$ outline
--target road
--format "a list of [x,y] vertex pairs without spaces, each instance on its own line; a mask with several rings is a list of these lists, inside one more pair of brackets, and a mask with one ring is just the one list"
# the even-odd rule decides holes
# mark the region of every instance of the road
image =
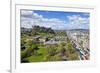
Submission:
[[74,48],[75,48],[79,55],[80,60],[88,60],[89,59],[90,51],[89,49],[84,49],[86,50],[82,49],[82,47],[75,41],[71,41]]

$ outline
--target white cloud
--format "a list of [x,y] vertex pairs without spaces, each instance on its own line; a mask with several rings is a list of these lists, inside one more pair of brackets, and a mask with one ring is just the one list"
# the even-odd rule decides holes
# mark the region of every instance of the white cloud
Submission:
[[22,10],[21,13],[21,26],[26,28],[30,28],[35,25],[44,26],[49,28],[50,27],[54,29],[67,29],[74,28],[72,29],[77,28],[88,28],[89,24],[89,17],[83,17],[79,15],[71,15],[67,16],[66,21],[56,18],[45,18],[41,15],[38,14],[33,11],[28,11]]
[[75,24],[82,24],[80,25],[85,24],[89,24],[89,18],[83,17],[82,17],[79,15],[74,15],[70,16],[67,16],[67,18],[68,18],[70,23]]
[[32,15],[33,13],[33,11],[25,10],[21,10],[21,15]]
[[53,18],[49,18],[51,19],[45,18],[43,16],[33,12],[34,11],[22,11],[21,16],[21,26],[23,27],[30,28],[35,25],[43,26],[48,27],[54,28],[54,30],[56,26],[61,26],[66,23],[64,22],[66,21],[59,20],[61,19]]
[[79,15],[70,15],[72,16],[67,16],[68,22],[68,24],[71,24],[69,26],[72,28],[88,28],[89,24],[89,17],[83,17]]

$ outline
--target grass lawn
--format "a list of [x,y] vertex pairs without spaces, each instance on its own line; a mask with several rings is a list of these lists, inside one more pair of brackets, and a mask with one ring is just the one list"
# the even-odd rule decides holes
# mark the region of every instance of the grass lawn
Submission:
[[46,48],[45,48],[41,46],[39,48],[41,49],[38,50],[38,54],[40,54],[36,56],[34,55],[33,55],[29,57],[28,58],[29,62],[43,62],[44,60],[45,55],[46,57]]

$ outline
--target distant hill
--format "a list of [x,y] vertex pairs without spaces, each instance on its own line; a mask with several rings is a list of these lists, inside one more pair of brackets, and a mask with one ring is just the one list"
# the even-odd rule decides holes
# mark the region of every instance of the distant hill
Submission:
[[31,32],[33,30],[31,28],[27,28],[21,27],[21,33]]
[[68,33],[68,31],[71,32],[76,32],[87,33],[89,34],[89,29],[69,29],[71,30],[66,30]]
[[70,29],[70,31],[74,31],[85,32],[89,32],[89,29]]
[[44,27],[37,26],[33,26],[32,31],[33,32],[45,33],[49,33],[54,34],[55,33],[53,29]]
[[70,29],[70,31],[89,31],[89,29]]

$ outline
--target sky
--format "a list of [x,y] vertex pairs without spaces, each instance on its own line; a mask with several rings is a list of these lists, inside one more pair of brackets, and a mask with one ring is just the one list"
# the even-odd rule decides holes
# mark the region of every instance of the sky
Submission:
[[47,11],[33,10],[21,10],[21,14],[20,16],[21,20],[20,18],[21,26],[21,27],[30,28],[32,28],[32,26],[38,25],[38,26],[50,28],[57,30],[61,30],[74,29],[89,29],[89,22],[90,14],[86,12],[66,12],[62,11],[64,12],[56,11]]

